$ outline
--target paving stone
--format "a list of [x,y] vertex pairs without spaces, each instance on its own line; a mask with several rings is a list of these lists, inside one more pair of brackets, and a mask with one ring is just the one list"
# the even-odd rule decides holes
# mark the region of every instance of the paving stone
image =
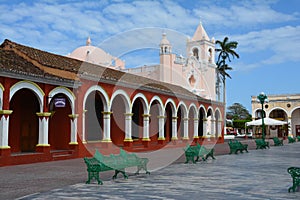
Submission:
[[296,199],[300,199],[300,192],[288,193],[288,189],[292,184],[292,180],[290,176],[287,172],[287,168],[291,166],[300,166],[300,142],[277,147],[271,146],[271,149],[261,150],[251,150],[247,153],[230,155],[218,155],[215,160],[209,160],[205,162],[198,162],[195,164],[185,164],[177,162],[158,171],[154,171],[149,175],[141,174],[136,176],[130,175],[129,179],[119,178],[115,180],[105,180],[103,185],[79,183],[48,191],[34,194],[19,198],[20,199],[114,199],[112,200],[121,199],[151,199],[155,200],[164,199],[212,199],[216,200],[221,199],[241,200],[248,199],[262,200],[269,199],[275,200]]

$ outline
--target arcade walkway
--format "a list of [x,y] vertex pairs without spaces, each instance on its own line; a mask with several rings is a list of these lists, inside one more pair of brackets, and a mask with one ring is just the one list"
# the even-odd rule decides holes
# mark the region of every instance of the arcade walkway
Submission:
[[[111,174],[103,173],[104,185],[100,186],[96,184],[84,184],[87,177],[84,164],[81,159],[26,165],[7,167],[0,168],[1,184],[0,193],[1,199],[10,199],[22,197],[18,199],[184,199],[253,199],[283,199],[300,199],[300,191],[293,193],[288,193],[288,187],[292,185],[292,180],[287,171],[288,166],[300,166],[300,142],[292,144],[286,144],[281,147],[272,147],[266,150],[253,150],[254,146],[252,140],[246,140],[242,142],[248,142],[251,150],[247,153],[234,155],[222,154],[227,152],[227,144],[218,145],[215,147],[218,155],[215,160],[209,160],[206,162],[200,162],[196,164],[182,164],[183,158],[171,165],[160,170],[153,171],[150,176],[143,174],[136,176],[130,176],[127,180],[120,178],[114,181],[110,180]],[[37,178],[29,180],[35,174]]]

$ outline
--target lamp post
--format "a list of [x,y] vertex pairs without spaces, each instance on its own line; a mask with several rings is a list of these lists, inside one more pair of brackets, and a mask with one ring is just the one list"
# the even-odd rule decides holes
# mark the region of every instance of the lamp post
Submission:
[[264,141],[265,137],[265,133],[264,118],[264,106],[263,108],[264,103],[267,103],[268,102],[268,98],[266,94],[263,92],[262,92],[257,96],[257,100],[260,104],[261,102],[262,108],[262,115],[261,113],[262,119],[262,138]]

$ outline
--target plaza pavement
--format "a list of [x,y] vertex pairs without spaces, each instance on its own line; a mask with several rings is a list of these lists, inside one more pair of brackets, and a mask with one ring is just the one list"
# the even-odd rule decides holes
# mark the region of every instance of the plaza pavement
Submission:
[[293,193],[288,193],[288,189],[292,184],[291,176],[287,172],[287,168],[291,166],[296,166],[300,167],[300,142],[289,144],[285,140],[285,145],[281,147],[274,147],[264,150],[255,150],[255,144],[253,140],[244,140],[241,142],[249,144],[249,153],[228,155],[229,149],[227,144],[219,144],[215,146],[216,154],[216,160],[201,161],[195,164],[183,164],[184,160],[183,156],[179,158],[176,162],[159,170],[153,170],[149,176],[143,173],[137,176],[130,174],[128,179],[119,178],[115,180],[111,180],[112,172],[101,173],[101,179],[105,181],[103,185],[91,184],[85,184],[87,177],[86,167],[82,159],[77,159],[24,165],[3,167],[0,168],[1,185],[0,190],[0,199],[127,199],[223,199],[283,199],[300,199],[300,191]]

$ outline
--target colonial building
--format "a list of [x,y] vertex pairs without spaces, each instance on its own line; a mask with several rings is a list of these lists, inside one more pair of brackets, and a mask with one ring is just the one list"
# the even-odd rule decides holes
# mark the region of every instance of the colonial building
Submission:
[[[267,95],[269,102],[263,105],[264,112],[266,117],[272,118],[283,121],[287,122],[288,126],[272,126],[268,127],[266,132],[267,136],[272,137],[278,136],[279,137],[285,137],[289,135],[292,136],[300,136],[300,94],[283,94],[281,95]],[[262,108],[262,104],[256,101],[257,97],[252,95],[252,120],[256,119],[261,118]],[[262,131],[259,129],[257,129],[257,135]]]
[[[125,66],[124,62],[106,53],[102,50],[91,46],[89,40],[85,48],[76,49],[69,57],[54,54],[19,44],[9,40],[5,40],[0,47],[0,165],[9,165],[82,157],[89,154],[96,148],[105,151],[105,149],[110,150],[112,146],[125,148],[131,151],[142,151],[161,148],[168,144],[175,147],[183,147],[188,142],[223,142],[223,124],[224,108],[222,103],[215,100],[215,79],[213,57],[213,43],[205,37],[195,35],[188,46],[193,55],[187,58],[188,64],[180,64],[181,70],[186,69],[183,74],[186,84],[181,86],[175,80],[162,75],[163,80],[158,80],[124,72]],[[176,56],[169,54],[170,49],[163,48],[167,45],[163,41],[161,52],[161,60],[169,59],[168,63],[175,63],[174,66],[179,67]],[[101,53],[103,60],[89,55],[91,50]],[[211,53],[204,61],[200,60],[204,48]],[[207,65],[205,70],[194,61],[188,61],[194,59]],[[203,84],[205,75],[212,82]],[[198,94],[197,90],[206,91],[203,96]],[[108,64],[111,59],[115,62]],[[165,70],[161,71],[166,75]],[[166,41],[165,34],[163,40]]]

